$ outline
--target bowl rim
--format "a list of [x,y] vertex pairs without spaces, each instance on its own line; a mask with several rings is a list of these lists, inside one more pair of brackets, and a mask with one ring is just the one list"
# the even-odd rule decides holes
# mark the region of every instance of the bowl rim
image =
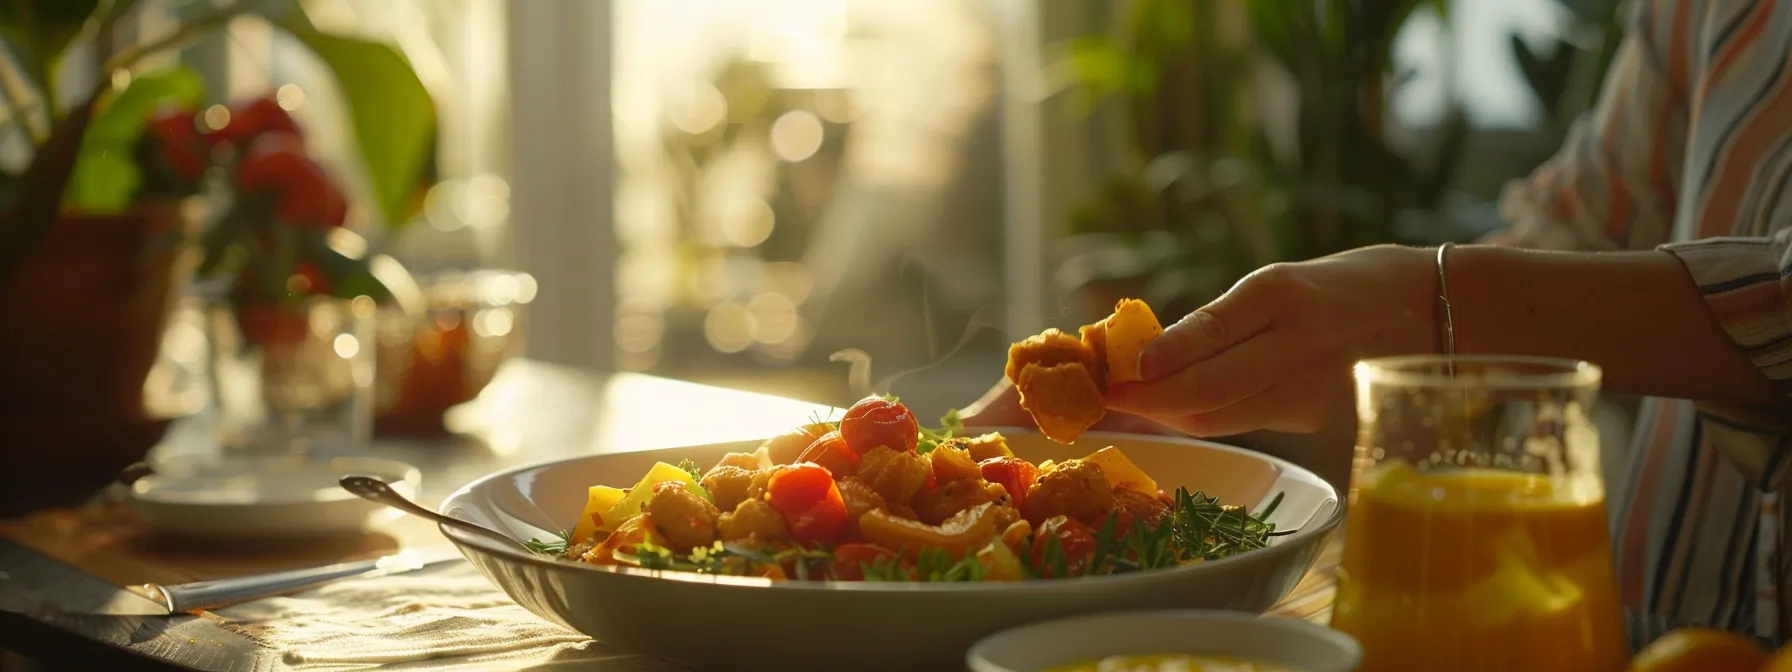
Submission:
[[[1362,655],[1361,644],[1349,634],[1302,619],[1271,616],[1247,612],[1219,609],[1139,609],[1110,611],[1051,619],[1008,628],[982,637],[966,651],[964,661],[968,668],[975,669],[978,665],[997,666],[1001,664],[988,658],[987,649],[1008,638],[1027,638],[1042,630],[1116,621],[1124,623],[1145,620],[1185,621],[1193,625],[1203,622],[1225,621],[1251,624],[1282,631],[1294,636],[1322,641],[1339,647],[1358,665]],[[1059,665],[1070,664],[1077,661],[1062,661]]]
[[[569,562],[536,554],[438,523],[438,530],[456,546],[511,561],[561,571],[586,571],[634,579],[668,580],[761,589],[890,593],[993,592],[1079,589],[1084,586],[1113,585],[1139,581],[1153,581],[1214,566],[1228,566],[1256,561],[1260,558],[1291,553],[1310,542],[1328,537],[1345,519],[1346,502],[1334,485],[1304,467],[1265,453],[1191,437],[1127,432],[1093,431],[1083,435],[1092,438],[1128,438],[1184,444],[1250,456],[1270,462],[1281,472],[1292,472],[1329,489],[1334,509],[1325,519],[1292,532],[1279,544],[1211,561],[1158,570],[1043,580],[958,583],[930,582],[880,582],[775,580],[757,577],[740,577]],[[490,473],[467,483],[443,499],[436,511],[451,518],[450,506],[490,483],[520,473],[593,457],[638,452],[670,451],[750,443],[746,440],[629,451],[620,451],[538,461]],[[1039,433],[1036,429],[1021,427],[977,427],[979,431],[1018,435]]]

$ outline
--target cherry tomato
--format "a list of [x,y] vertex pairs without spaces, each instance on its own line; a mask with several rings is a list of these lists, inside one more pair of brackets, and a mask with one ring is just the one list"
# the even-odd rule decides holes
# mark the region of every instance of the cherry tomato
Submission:
[[239,145],[253,141],[263,134],[274,133],[288,133],[297,135],[301,132],[296,121],[271,97],[261,97],[232,107],[228,123],[224,127],[210,134],[209,138],[213,144],[234,144]]
[[798,462],[817,464],[827,469],[829,473],[836,477],[846,477],[857,473],[860,455],[849,448],[839,432],[830,432],[813,441],[797,458]]
[[914,451],[918,443],[919,425],[907,406],[879,397],[868,397],[853,405],[846,413],[841,423],[841,432],[848,445],[860,455],[881,445],[899,451]]
[[1037,466],[1019,457],[1005,456],[991,458],[981,461],[979,465],[983,479],[988,481],[1001,484],[1011,497],[1015,508],[1020,509],[1024,504],[1028,488],[1032,485],[1037,475]]
[[1054,516],[1044,522],[1035,534],[1033,550],[1033,560],[1035,565],[1043,569],[1048,579],[1055,571],[1046,560],[1046,551],[1050,538],[1057,538],[1068,569],[1074,573],[1085,563],[1093,552],[1095,547],[1095,534],[1089,527],[1073,519],[1063,516]]
[[800,463],[774,474],[768,483],[766,495],[768,504],[782,515],[791,532],[793,539],[800,543],[837,541],[845,534],[848,514],[844,501],[830,473],[823,467],[809,463]]
[[195,112],[190,109],[179,108],[161,111],[153,116],[147,126],[148,135],[156,144],[157,156],[174,174],[185,180],[196,180],[205,168],[205,158],[202,153],[200,137],[195,118]]
[[811,444],[831,431],[835,431],[834,427],[826,423],[810,423],[791,431],[779,435],[768,440],[764,445],[768,452],[768,458],[775,464],[789,464],[797,461],[799,455]]
[[864,581],[864,566],[887,560],[898,558],[898,554],[891,550],[875,544],[863,543],[850,543],[841,545],[835,549],[833,567],[836,578],[843,581]]

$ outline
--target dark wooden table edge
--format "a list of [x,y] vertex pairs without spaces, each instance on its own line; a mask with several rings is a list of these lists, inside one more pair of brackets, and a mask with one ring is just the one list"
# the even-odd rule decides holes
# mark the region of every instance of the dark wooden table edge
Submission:
[[192,669],[108,642],[80,635],[19,613],[0,610],[0,648],[19,654],[49,669],[84,669],[170,671],[186,671]]

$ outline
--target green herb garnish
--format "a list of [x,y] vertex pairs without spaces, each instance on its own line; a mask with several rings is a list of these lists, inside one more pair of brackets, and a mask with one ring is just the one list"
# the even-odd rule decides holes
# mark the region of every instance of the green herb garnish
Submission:
[[565,554],[570,544],[570,531],[560,530],[550,539],[545,541],[533,537],[522,543],[526,548],[535,553],[546,555],[560,556]]
[[957,409],[949,409],[940,420],[941,427],[937,429],[932,429],[924,427],[920,428],[920,435],[916,450],[917,454],[925,454],[956,437],[963,436],[965,432],[965,428],[959,416]]
[[690,474],[694,481],[701,481],[703,474],[696,463],[692,460],[687,458],[680,461],[676,466],[680,469]]

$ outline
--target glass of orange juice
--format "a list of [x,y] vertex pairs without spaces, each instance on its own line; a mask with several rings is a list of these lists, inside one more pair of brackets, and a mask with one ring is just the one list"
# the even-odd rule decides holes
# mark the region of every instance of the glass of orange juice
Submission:
[[1365,650],[1363,672],[1422,670],[1620,672],[1629,652],[1612,567],[1597,432],[1590,416],[1602,374],[1596,366],[1579,361],[1501,356],[1419,356],[1369,360],[1356,365],[1359,430],[1345,534],[1345,547],[1332,625],[1358,639]]

